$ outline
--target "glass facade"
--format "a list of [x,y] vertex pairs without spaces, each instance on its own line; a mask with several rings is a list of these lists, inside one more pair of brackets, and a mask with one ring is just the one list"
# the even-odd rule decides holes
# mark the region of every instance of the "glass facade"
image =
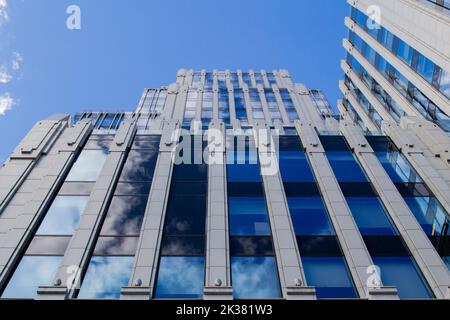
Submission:
[[[397,287],[400,299],[419,298],[430,298],[431,294],[410,253],[403,242],[377,194],[342,136],[321,136],[320,138],[329,161],[360,232],[374,262],[380,268],[381,278],[384,285],[392,285]],[[402,273],[407,271],[409,275],[407,283]],[[408,290],[411,285],[417,290]]]
[[[436,123],[446,132],[450,132],[450,118],[444,113],[427,97],[390,64],[385,59],[369,46],[355,33],[350,30],[350,41],[358,50],[412,105],[427,119]],[[397,56],[410,65],[413,56],[413,50],[406,44],[403,41],[399,40],[393,44],[397,49]],[[379,86],[375,81],[367,76],[363,76],[367,84],[373,86]],[[433,77],[433,68],[425,67],[430,70],[428,73],[431,80]],[[365,75],[365,70],[361,70],[362,74]],[[427,58],[422,56],[422,60]],[[429,59],[426,63],[430,64]],[[354,66],[356,61],[351,65]]]
[[77,296],[80,299],[116,299],[120,297],[121,286],[127,286],[132,269],[136,249],[140,234],[141,227],[146,207],[158,154],[160,140],[160,136],[153,136],[137,135],[134,140],[124,165],[122,169],[112,198],[95,245],[94,250]]
[[[158,273],[156,282],[155,297],[160,299],[171,298],[202,298],[203,294],[205,265],[205,234],[207,202],[208,168],[206,164],[195,164],[194,154],[190,154],[192,158],[180,164],[175,164],[173,170],[169,198],[165,218]],[[182,136],[181,140],[187,138],[192,151],[195,146],[200,146],[200,151],[207,147],[201,136]],[[180,149],[180,156],[184,157],[184,150]]]
[[279,145],[279,161],[280,171],[292,221],[308,285],[316,287],[316,294],[319,299],[334,298],[356,298],[357,296],[333,227],[323,201],[302,145],[298,136],[280,136]]
[[227,185],[229,218],[231,267],[233,292],[234,298],[281,298],[281,293],[272,241],[271,230],[257,156],[252,147],[252,137],[247,137],[245,145],[239,144],[236,138],[232,139],[234,147],[227,152]]

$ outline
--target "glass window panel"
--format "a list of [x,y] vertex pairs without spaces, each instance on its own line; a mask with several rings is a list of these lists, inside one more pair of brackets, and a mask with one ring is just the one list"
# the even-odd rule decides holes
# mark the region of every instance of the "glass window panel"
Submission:
[[113,256],[111,255],[123,256],[127,255],[131,256],[135,255],[139,238],[137,237],[132,237],[128,236],[124,237],[123,236],[119,237],[110,237],[100,236],[97,241],[94,252],[96,256],[104,255]]
[[342,252],[338,242],[336,236],[297,236],[296,238],[299,250],[302,257],[305,256],[342,256]]
[[315,180],[310,168],[309,164],[303,152],[299,152],[279,151],[280,161],[280,168],[283,182],[288,182],[292,181],[299,182],[314,182]]
[[333,235],[334,231],[331,226],[327,213],[322,200],[320,197],[297,197],[299,198],[288,197],[288,203],[291,217],[294,227],[296,235]]
[[168,256],[198,256],[202,255],[205,251],[205,236],[167,236],[167,235],[163,237],[162,244],[161,255]]
[[164,230],[168,234],[204,234],[205,226],[204,222],[200,224],[200,221],[205,221],[206,209],[206,196],[187,195],[189,196],[171,195],[168,204]]
[[270,236],[241,237],[231,236],[230,239],[230,249],[231,255],[238,256],[265,256],[274,254],[273,244]]
[[101,235],[139,235],[144,213],[147,203],[147,197],[143,196],[114,196],[111,203],[101,231]]
[[265,201],[263,198],[255,197],[229,197],[230,235],[271,235]]
[[128,155],[126,162],[124,166],[120,177],[120,181],[149,181],[152,179],[158,155],[157,152],[151,152],[148,150],[131,150]]
[[402,299],[407,299],[430,298],[430,294],[422,278],[419,274],[414,263],[411,258],[402,256],[403,257],[373,257],[374,264],[380,267],[381,279],[384,285],[389,286],[396,286],[398,291],[399,297]]
[[54,200],[36,234],[39,235],[72,235],[79,222],[80,217],[84,210],[89,199],[87,196],[57,196]]
[[36,292],[39,286],[44,285],[51,285],[57,272],[63,257],[61,256],[24,256],[15,271],[3,293],[1,298],[23,298],[30,299],[35,298],[37,294]]
[[229,182],[239,182],[243,181],[248,182],[260,182],[261,180],[260,174],[260,170],[258,165],[243,164],[236,164],[234,165],[227,165],[227,178]]
[[172,257],[162,256],[160,262],[159,271],[156,286],[156,298],[203,298],[204,278],[204,257]]
[[27,249],[26,254],[29,255],[46,255],[63,256],[66,250],[71,239],[71,236],[35,236]]
[[336,177],[339,182],[366,182],[367,179],[358,164],[355,160],[351,152],[341,151],[334,151],[332,152],[327,152],[326,154]]
[[65,181],[96,181],[99,175],[108,155],[108,150],[83,150],[74,164],[67,177]]
[[276,266],[275,257],[232,257],[231,260],[232,282],[234,298],[240,299],[241,298],[281,298],[277,267]]
[[325,298],[357,298],[356,293],[354,289],[343,257],[302,257],[302,261],[305,273],[307,284],[316,287],[316,291],[318,299]]
[[120,295],[121,286],[127,286],[133,265],[134,257],[108,256],[94,256],[91,260],[80,290],[78,297],[80,299],[118,299]]
[[395,235],[396,233],[383,207],[378,198],[374,197],[347,197],[346,199],[353,216],[362,235]]

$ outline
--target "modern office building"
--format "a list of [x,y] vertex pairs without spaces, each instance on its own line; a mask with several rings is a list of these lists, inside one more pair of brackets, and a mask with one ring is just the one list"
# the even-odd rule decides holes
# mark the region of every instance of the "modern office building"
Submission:
[[[80,113],[75,116],[57,115],[37,123],[0,170],[0,297],[4,299],[233,299],[260,298],[283,299],[448,299],[450,286],[448,233],[448,213],[450,209],[449,163],[441,148],[449,145],[442,129],[424,120],[419,124],[387,121],[369,131],[345,116],[339,123],[323,93],[293,82],[285,69],[268,72],[194,71],[181,69],[175,82],[166,87],[145,90],[135,112],[116,113]],[[433,135],[433,145],[425,144],[423,131]],[[356,102],[349,97],[343,105]]]

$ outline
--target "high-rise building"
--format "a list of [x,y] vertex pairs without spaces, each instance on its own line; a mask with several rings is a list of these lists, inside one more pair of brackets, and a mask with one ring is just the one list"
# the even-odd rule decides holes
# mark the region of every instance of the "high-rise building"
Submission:
[[57,115],[38,122],[11,155],[0,171],[0,294],[2,299],[236,299],[255,298],[296,299],[355,298],[366,299],[449,298],[449,270],[448,221],[450,185],[448,163],[437,142],[430,146],[422,142],[421,130],[443,130],[433,125],[401,126],[394,121],[368,131],[345,117],[339,122],[322,92],[294,83],[286,70],[267,72],[194,71],[181,69],[175,82],[166,87],[144,90],[136,111],[115,114],[84,112],[75,116]]

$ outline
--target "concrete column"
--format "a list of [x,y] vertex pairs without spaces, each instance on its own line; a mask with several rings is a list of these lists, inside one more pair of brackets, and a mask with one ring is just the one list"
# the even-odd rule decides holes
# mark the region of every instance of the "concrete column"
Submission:
[[197,121],[201,121],[202,108],[203,100],[203,94],[204,90],[203,87],[200,87],[198,90],[198,96],[196,106],[196,111],[195,120]]
[[254,131],[257,135],[256,140],[261,169],[261,173],[272,233],[273,242],[277,263],[283,298],[291,300],[315,300],[316,297],[314,288],[308,287],[302,264],[290,215],[287,200],[285,195],[276,155],[275,145],[268,126],[258,122]]
[[177,95],[180,87],[177,83],[173,83],[168,86],[167,95],[163,112],[163,120],[167,120],[172,119],[172,114],[174,113],[176,98],[177,100]]
[[375,131],[375,132],[379,131],[378,127],[376,125],[370,118],[366,112],[362,107],[346,85],[344,81],[340,80],[342,81],[339,81],[339,87],[344,96],[346,97],[366,126],[369,131]]
[[261,75],[264,83],[264,87],[269,88],[272,86],[270,84],[267,76],[267,72],[265,70],[261,70]]
[[348,17],[345,17],[345,25],[351,30],[352,30],[373,49],[378,53],[391,65],[410,81],[422,92],[429,98],[442,110],[447,114],[450,114],[450,103],[449,99],[416,72],[408,65],[404,63],[401,59],[396,56],[375,39]]
[[246,110],[247,114],[248,122],[250,125],[254,125],[253,111],[250,98],[248,86],[245,83],[243,87],[243,92],[245,103]]
[[441,299],[446,298],[447,292],[450,285],[450,275],[447,268],[410,210],[408,206],[377,158],[364,135],[358,127],[350,123],[342,122],[340,126],[343,133],[365,171],[402,237],[432,290],[437,299]]
[[[336,178],[326,156],[325,151],[315,130],[312,124],[296,121],[296,127],[310,163],[314,175],[331,220],[335,228],[337,238],[339,242],[358,293],[361,298],[373,299],[372,294],[367,285],[369,274],[367,273],[368,267],[374,264],[361,235]],[[390,294],[383,298],[399,298],[391,291],[386,291]]]
[[324,130],[326,129],[322,118],[320,118],[315,106],[311,100],[308,89],[304,85],[296,84],[295,88],[289,89],[290,95],[298,114],[299,114],[301,121],[311,121],[318,130]]
[[344,47],[363,67],[370,74],[387,93],[390,96],[399,104],[405,113],[409,116],[421,116],[420,112],[383,76],[360,52],[346,39],[343,40]]
[[378,100],[372,93],[371,91],[363,82],[354,72],[345,60],[341,60],[341,67],[345,73],[352,81],[355,85],[362,93],[367,99],[371,105],[372,105],[383,120],[395,122],[394,118],[389,112]]
[[258,85],[257,88],[261,102],[262,106],[262,109],[264,113],[264,117],[266,122],[269,126],[273,125],[268,106],[265,96],[265,92],[263,87],[260,85]]
[[56,191],[62,183],[76,156],[92,129],[92,124],[88,121],[82,121],[74,127],[67,128],[68,117],[61,119],[63,132],[54,142],[46,139],[55,127],[48,124],[38,125],[36,133],[32,131],[13,154],[12,159],[20,158],[20,154],[29,152],[30,158],[33,154],[40,159],[27,176],[27,183],[22,184],[12,198],[8,205],[2,213],[0,224],[4,229],[0,239],[0,286],[4,285],[16,264],[22,257],[21,253],[32,238]]
[[276,85],[272,85],[272,89],[274,93],[277,103],[279,107],[280,112],[284,124],[288,125],[290,124],[290,120],[285,108],[283,101],[281,97],[279,87]]
[[216,83],[213,87],[213,110],[212,120],[218,120],[219,113],[218,106],[219,102],[218,104],[219,96],[218,98],[219,93],[219,89],[217,84]]
[[119,128],[116,134],[113,142],[109,150],[109,154],[98,178],[92,190],[89,200],[83,213],[80,218],[80,222],[71,239],[65,252],[63,260],[55,277],[55,285],[43,286],[38,289],[38,299],[61,299],[74,297],[75,289],[79,289],[81,284],[77,278],[78,283],[69,283],[69,279],[74,275],[67,271],[76,266],[81,275],[87,270],[90,260],[92,252],[96,244],[98,236],[102,227],[104,218],[107,213],[110,201],[114,192],[114,187],[120,176],[120,169],[124,164],[126,157],[126,152],[130,147],[136,131],[136,124],[134,119],[126,119]]
[[236,112],[234,94],[234,89],[231,87],[228,88],[229,104],[230,118],[230,122],[233,127],[236,127],[238,122],[237,118],[236,117]]
[[[210,125],[210,130],[208,139],[210,147],[208,150],[208,203],[206,245],[206,275],[204,293],[204,299],[209,300],[224,300],[233,299],[233,292],[231,286],[230,255],[229,244],[228,215],[228,206],[226,169],[225,150],[226,142],[225,137],[225,128],[223,122],[213,121]],[[220,132],[221,137],[215,135]],[[223,141],[216,141],[220,137]]]
[[172,119],[181,123],[183,122],[183,121],[185,110],[187,100],[188,90],[188,86],[186,85],[182,85],[184,86],[181,86],[178,92],[176,99],[175,108]]
[[153,180],[146,208],[134,263],[133,269],[128,286],[122,288],[121,295],[121,299],[126,300],[147,300],[151,298],[153,294],[156,277],[166,210],[170,189],[173,167],[173,162],[180,133],[178,122],[166,122],[163,128],[158,159],[155,168]]

